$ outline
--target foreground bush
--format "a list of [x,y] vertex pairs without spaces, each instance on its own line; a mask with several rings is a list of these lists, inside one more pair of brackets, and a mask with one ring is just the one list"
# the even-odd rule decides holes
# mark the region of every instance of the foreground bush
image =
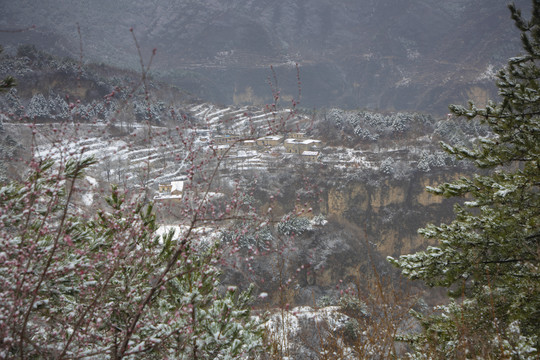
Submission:
[[186,221],[181,234],[168,233],[162,236],[156,235],[157,227],[151,204],[145,205],[114,187],[107,201],[108,207],[86,217],[73,200],[85,170],[94,164],[93,158],[80,158],[61,163],[50,161],[33,162],[25,182],[13,182],[0,188],[0,357],[26,359],[44,358],[81,359],[126,358],[225,359],[246,357],[261,348],[262,328],[260,322],[250,316],[250,291],[241,294],[232,287],[223,294],[217,292],[219,272],[215,265],[219,259],[219,245],[194,237],[198,214],[195,210]]

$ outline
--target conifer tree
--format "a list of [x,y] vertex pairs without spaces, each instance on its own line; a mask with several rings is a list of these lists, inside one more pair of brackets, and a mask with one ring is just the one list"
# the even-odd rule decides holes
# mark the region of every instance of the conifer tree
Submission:
[[478,119],[491,130],[489,136],[478,139],[472,147],[453,146],[442,144],[444,150],[459,159],[472,160],[478,169],[477,175],[427,189],[432,193],[446,197],[461,197],[465,201],[455,207],[455,221],[437,226],[432,224],[418,231],[427,238],[436,240],[436,245],[418,253],[402,256],[398,259],[388,258],[409,278],[422,280],[430,286],[442,286],[449,289],[449,295],[455,299],[450,305],[439,308],[440,312],[428,317],[418,314],[424,327],[423,333],[413,339],[417,352],[414,358],[425,358],[431,356],[449,358],[538,358],[540,350],[540,158],[540,0],[533,0],[530,20],[525,19],[515,5],[509,5],[513,20],[520,31],[524,54],[510,59],[507,66],[498,73],[497,85],[501,99],[498,103],[491,102],[484,108],[479,108],[470,102],[468,107],[450,106],[451,112],[468,120]]
[[[2,80],[0,80],[0,92],[4,92],[8,90],[16,85],[16,83],[15,79],[11,76],[7,76]],[[0,54],[2,53],[4,49],[2,48],[4,47],[0,46]]]

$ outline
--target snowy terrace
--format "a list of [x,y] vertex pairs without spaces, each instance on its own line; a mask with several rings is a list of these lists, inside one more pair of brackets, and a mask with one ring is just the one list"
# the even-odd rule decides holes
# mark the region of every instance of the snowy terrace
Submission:
[[359,150],[341,147],[326,147],[319,157],[319,161],[327,165],[335,167],[340,169],[351,168],[378,169],[379,163],[375,161],[371,161],[362,150]]
[[[114,137],[107,133],[105,124],[90,124],[82,125],[77,135],[62,138],[51,144],[52,133],[56,124],[45,124],[38,133],[46,133],[38,142],[37,153],[43,156],[50,156],[54,159],[59,159],[71,153],[76,154],[83,149],[85,154],[95,156],[98,160],[97,170],[101,174],[93,173],[95,177],[118,183],[126,181],[140,183],[143,176],[147,176],[146,184],[152,186],[158,183],[174,180],[186,174],[186,150],[180,141],[173,141],[164,134],[172,129],[161,127],[151,127],[156,135],[151,142],[140,141],[147,130],[147,125],[134,126],[131,134],[120,137]],[[341,147],[322,146],[320,140],[303,138],[303,134],[294,139],[277,135],[267,137],[262,137],[266,140],[262,147],[260,143],[261,137],[246,141],[235,142],[221,165],[224,172],[258,170],[278,171],[284,167],[295,167],[299,160],[307,164],[321,164],[341,170],[362,168],[378,170],[381,161],[390,156],[394,159],[408,161],[415,149],[394,148],[371,151]],[[200,156],[213,155],[211,136],[216,134],[217,126],[227,122],[239,132],[228,130],[232,134],[238,134],[238,139],[243,138],[240,134],[256,121],[263,123],[275,115],[245,107],[236,109],[229,107],[220,108],[209,104],[199,104],[188,109],[202,124],[209,123],[201,129],[186,129],[183,134],[196,145],[191,148]],[[5,123],[5,127],[25,129],[28,131],[28,125]],[[287,149],[289,145],[298,146],[297,152]],[[306,151],[308,156],[300,156]],[[377,149],[372,146],[370,150]]]
[[248,107],[234,108],[229,107],[221,108],[211,104],[204,103],[191,107],[189,110],[194,118],[214,129],[219,125],[225,127],[230,131],[238,133],[249,133],[253,132],[263,134],[269,131],[269,124],[272,128],[278,127],[281,122],[287,119],[287,127],[295,126],[300,122],[309,120],[306,118],[302,118],[297,116],[291,117],[291,111],[287,109],[280,110],[273,112],[267,112],[263,110]]

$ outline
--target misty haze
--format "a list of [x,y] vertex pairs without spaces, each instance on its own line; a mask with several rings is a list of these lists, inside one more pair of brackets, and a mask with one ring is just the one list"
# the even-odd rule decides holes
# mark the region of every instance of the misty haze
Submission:
[[537,359],[540,354],[540,170],[539,155],[540,1],[468,0],[308,0],[158,0],[152,1],[0,0],[0,359]]

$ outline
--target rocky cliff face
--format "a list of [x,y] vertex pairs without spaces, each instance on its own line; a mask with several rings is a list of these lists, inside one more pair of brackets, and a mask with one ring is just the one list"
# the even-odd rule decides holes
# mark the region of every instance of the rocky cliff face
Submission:
[[[397,256],[424,248],[429,244],[417,234],[417,229],[432,221],[437,223],[451,219],[453,202],[426,193],[425,186],[433,186],[460,176],[461,170],[448,168],[428,173],[419,172],[406,179],[390,179],[375,172],[366,175],[361,179],[332,183],[324,173],[319,173],[321,178],[315,186],[320,190],[320,195],[294,202],[294,193],[298,188],[297,174],[291,174],[293,181],[284,181],[274,185],[280,188],[281,195],[266,203],[269,194],[262,192],[257,195],[263,209],[272,207],[277,220],[287,213],[301,213],[301,207],[311,207],[314,213],[322,213],[328,222],[321,226],[316,226],[294,237],[283,236],[278,240],[284,244],[284,251],[259,257],[254,268],[257,279],[265,279],[259,283],[262,290],[270,294],[265,302],[269,304],[293,304],[312,305],[323,296],[334,297],[349,286],[356,288],[373,276],[373,268],[385,277],[396,276],[386,260],[386,256]],[[245,283],[241,270],[234,275],[230,274],[229,282]],[[340,179],[346,175],[342,172],[334,171],[333,176]],[[300,177],[313,177],[309,171]]]
[[411,252],[425,246],[420,237],[416,234],[416,230],[427,222],[447,218],[451,213],[451,203],[442,198],[431,194],[425,191],[426,186],[435,186],[456,177],[455,173],[449,172],[445,173],[441,172],[437,174],[419,174],[405,181],[385,180],[377,184],[353,183],[341,188],[329,188],[324,204],[328,215],[353,223],[364,230],[370,241],[375,242],[377,250],[384,256],[397,256]]
[[[297,91],[295,63],[301,66],[303,106],[343,106],[401,110],[408,109],[445,113],[449,103],[462,103],[470,98],[482,102],[496,95],[491,85],[494,72],[510,56],[515,55],[519,46],[504,0],[458,1],[447,2],[435,1],[364,0],[360,1],[300,0],[267,2],[262,0],[205,1],[94,1],[90,3],[78,0],[68,3],[56,0],[33,1],[24,0],[16,2],[3,1],[2,5],[4,17],[0,21],[2,28],[14,29],[36,24],[36,31],[17,33],[1,33],[0,42],[13,47],[20,43],[31,42],[78,58],[80,46],[76,23],[80,25],[84,59],[138,68],[137,50],[128,30],[132,27],[140,42],[146,61],[153,47],[159,50],[153,66],[178,84],[206,99],[223,103],[242,102],[264,103],[272,95],[266,83],[270,65],[274,65],[284,94],[295,95]],[[521,0],[516,4],[526,10],[529,1]],[[253,96],[241,96],[251,92]]]

